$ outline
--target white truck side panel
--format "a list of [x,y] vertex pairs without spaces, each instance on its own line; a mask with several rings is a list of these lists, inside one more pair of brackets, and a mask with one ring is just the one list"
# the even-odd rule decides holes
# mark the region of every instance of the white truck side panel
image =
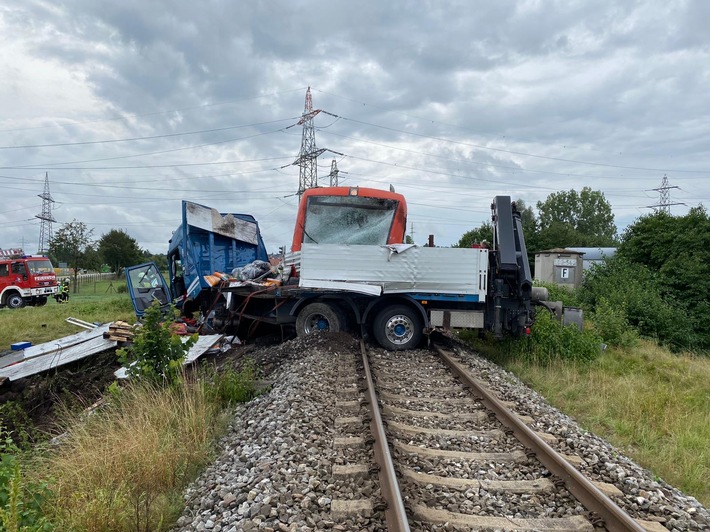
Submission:
[[398,252],[389,246],[303,244],[300,259],[300,275],[305,287],[319,281],[335,281],[341,283],[367,284],[381,286],[383,294],[417,292],[447,294],[477,295],[479,301],[484,302],[487,290],[488,249],[410,247]]

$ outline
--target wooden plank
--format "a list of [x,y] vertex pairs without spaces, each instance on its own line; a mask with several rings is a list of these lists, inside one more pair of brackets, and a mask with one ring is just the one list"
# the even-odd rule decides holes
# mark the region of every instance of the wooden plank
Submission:
[[464,527],[475,530],[490,529],[505,531],[534,531],[538,532],[567,531],[572,532],[585,531],[594,532],[594,526],[582,516],[575,516],[555,518],[520,518],[483,516],[450,512],[445,510],[432,509],[422,505],[414,504],[411,510],[416,518],[436,524],[446,524],[457,527]]

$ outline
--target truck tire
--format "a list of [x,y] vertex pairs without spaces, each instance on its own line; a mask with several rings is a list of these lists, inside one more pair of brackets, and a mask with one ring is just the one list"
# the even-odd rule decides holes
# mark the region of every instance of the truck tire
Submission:
[[21,308],[25,306],[25,302],[19,293],[12,293],[7,297],[6,302],[7,307],[15,309],[17,308]]
[[394,351],[411,349],[415,348],[421,343],[423,336],[423,324],[422,319],[415,309],[404,305],[394,305],[385,308],[377,314],[373,323],[373,334],[378,343],[385,349]]
[[299,313],[296,320],[296,332],[299,337],[316,332],[322,331],[333,332],[341,332],[347,330],[347,325],[345,313],[338,307],[334,305],[329,305],[325,303],[316,302],[306,305]]
[[35,306],[44,306],[47,302],[47,297],[41,296],[37,298],[35,302]]

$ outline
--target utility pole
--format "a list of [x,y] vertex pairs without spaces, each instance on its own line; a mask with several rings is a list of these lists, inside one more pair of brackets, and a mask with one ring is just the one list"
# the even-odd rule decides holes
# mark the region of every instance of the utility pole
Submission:
[[298,157],[293,164],[299,166],[299,186],[297,194],[300,199],[306,189],[318,186],[317,179],[317,157],[325,151],[325,149],[317,149],[316,145],[313,119],[321,110],[313,110],[311,91],[309,86],[306,92],[304,110],[301,118],[297,124],[303,125],[301,149]]
[[53,236],[52,227],[52,223],[56,221],[52,214],[52,205],[54,201],[50,193],[48,177],[48,173],[46,173],[43,193],[37,196],[43,199],[41,214],[36,215],[37,218],[41,220],[38,248],[38,254],[46,254],[48,250],[49,244]]
[[668,180],[667,175],[664,174],[660,187],[651,190],[659,192],[659,203],[651,206],[647,206],[647,208],[652,208],[656,210],[656,212],[664,212],[670,215],[670,206],[675,205],[686,205],[683,203],[671,203],[669,189],[678,189],[678,186],[670,186]]

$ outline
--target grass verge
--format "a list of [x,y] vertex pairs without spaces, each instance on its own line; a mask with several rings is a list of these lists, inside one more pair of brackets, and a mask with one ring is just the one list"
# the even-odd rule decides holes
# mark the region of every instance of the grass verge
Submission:
[[65,421],[68,435],[55,452],[50,452],[38,469],[48,482],[53,495],[46,514],[59,529],[92,531],[151,530],[167,529],[182,508],[181,490],[209,459],[214,435],[219,429],[219,412],[214,403],[207,400],[204,384],[197,381],[166,389],[143,381],[113,393],[106,408],[82,420],[71,417]]
[[186,380],[166,388],[144,380],[123,388],[112,387],[106,408],[80,419],[69,413],[64,421],[67,435],[57,447],[49,450],[32,468],[33,481],[47,483],[51,493],[43,513],[58,530],[93,531],[158,531],[170,529],[183,509],[182,493],[184,488],[212,458],[215,440],[224,433],[228,420],[224,408],[238,400],[245,401],[257,394],[253,363],[246,363],[243,371],[229,370],[223,374],[207,373],[209,378]]
[[556,407],[576,419],[585,428],[606,439],[655,475],[693,496],[706,506],[710,506],[710,398],[710,358],[685,355],[675,355],[649,341],[641,341],[634,347],[624,350],[609,349],[593,361],[569,360],[553,360],[544,364],[512,357],[497,357],[496,361],[514,373],[545,397]]

